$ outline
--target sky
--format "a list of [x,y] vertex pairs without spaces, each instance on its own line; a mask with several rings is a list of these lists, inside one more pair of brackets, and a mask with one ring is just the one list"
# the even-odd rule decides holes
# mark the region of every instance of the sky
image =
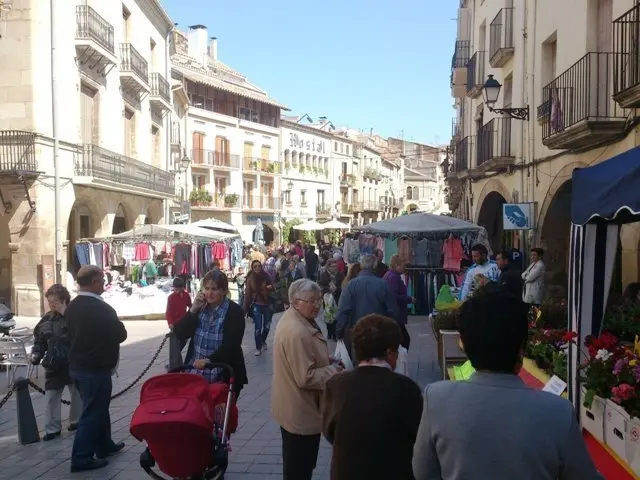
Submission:
[[207,25],[209,36],[218,37],[218,56],[220,60],[241,73],[272,97],[290,108],[293,115],[309,114],[314,120],[325,115],[335,126],[354,128],[428,144],[446,144],[451,136],[451,120],[453,113],[449,76],[456,31],[457,1],[445,0],[162,0],[167,12],[183,31],[193,24]]

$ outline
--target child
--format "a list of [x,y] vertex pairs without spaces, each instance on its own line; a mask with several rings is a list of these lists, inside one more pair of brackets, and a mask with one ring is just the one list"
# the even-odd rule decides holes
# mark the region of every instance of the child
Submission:
[[192,301],[190,295],[185,290],[186,285],[184,279],[178,277],[173,279],[173,293],[170,294],[167,301],[166,318],[170,328],[171,328],[182,319],[191,307],[192,305]]

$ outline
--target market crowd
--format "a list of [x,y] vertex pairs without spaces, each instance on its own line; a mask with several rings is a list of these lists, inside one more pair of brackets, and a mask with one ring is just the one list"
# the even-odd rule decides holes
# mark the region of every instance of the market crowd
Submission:
[[[192,299],[182,278],[176,278],[167,305],[167,321],[181,347],[187,346],[185,363],[211,383],[224,380],[224,371],[206,368],[209,362],[231,364],[236,374],[235,400],[249,381],[242,348],[246,318],[253,323],[255,356],[265,355],[271,334],[273,371],[271,410],[281,429],[283,474],[285,480],[311,480],[316,464],[322,435],[332,444],[331,477],[336,480],[373,479],[544,479],[585,480],[600,478],[587,451],[571,403],[556,395],[528,388],[518,376],[528,335],[528,309],[541,303],[544,286],[543,250],[533,248],[530,265],[521,273],[508,251],[500,251],[491,261],[486,244],[471,245],[468,258],[458,259],[462,276],[460,288],[443,285],[442,292],[456,292],[461,343],[475,371],[468,381],[438,381],[422,389],[407,375],[406,355],[410,348],[409,314],[419,292],[409,290],[406,278],[409,263],[401,250],[388,256],[380,247],[345,257],[347,237],[339,244],[306,245],[301,242],[275,248],[249,247],[235,272],[226,272],[213,262],[201,280],[199,292]],[[78,295],[73,301],[64,286],[54,286],[45,294],[51,310],[36,327],[33,362],[45,365],[47,384],[46,440],[56,439],[61,432],[60,401],[63,388],[69,387],[73,397],[69,430],[77,430],[72,453],[72,472],[101,468],[125,446],[111,439],[109,409],[112,376],[118,364],[119,346],[126,338],[126,330],[113,309],[100,298],[105,286],[101,268],[86,265],[77,273]],[[231,300],[229,282],[238,285],[238,301]],[[273,335],[270,328],[275,313],[281,314]]]

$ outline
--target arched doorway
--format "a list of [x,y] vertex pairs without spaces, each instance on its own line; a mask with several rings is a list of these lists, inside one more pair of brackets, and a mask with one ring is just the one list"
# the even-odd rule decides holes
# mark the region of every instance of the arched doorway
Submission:
[[543,221],[540,238],[542,247],[545,251],[545,261],[548,283],[551,285],[555,284],[566,285],[569,258],[570,238],[572,181],[571,178],[560,186],[550,203]]
[[[263,224],[263,237],[264,245],[269,245],[274,241],[275,237],[275,233],[272,227],[264,223]],[[256,229],[254,228],[252,235],[252,240],[254,244],[257,244],[258,242]]]
[[127,222],[126,213],[124,207],[120,203],[116,210],[115,216],[113,221],[112,234],[115,235],[127,231]]
[[507,203],[505,198],[499,193],[495,191],[492,191],[485,196],[478,215],[478,225],[483,226],[487,231],[489,241],[491,247],[494,252],[505,247],[504,231],[503,224],[503,205]]

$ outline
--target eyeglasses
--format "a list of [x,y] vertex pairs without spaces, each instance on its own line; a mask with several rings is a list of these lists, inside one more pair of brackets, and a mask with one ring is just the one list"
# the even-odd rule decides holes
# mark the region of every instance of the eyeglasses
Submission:
[[310,300],[298,298],[296,300],[309,304],[317,306],[319,306],[322,304],[322,300],[318,299],[319,300]]

